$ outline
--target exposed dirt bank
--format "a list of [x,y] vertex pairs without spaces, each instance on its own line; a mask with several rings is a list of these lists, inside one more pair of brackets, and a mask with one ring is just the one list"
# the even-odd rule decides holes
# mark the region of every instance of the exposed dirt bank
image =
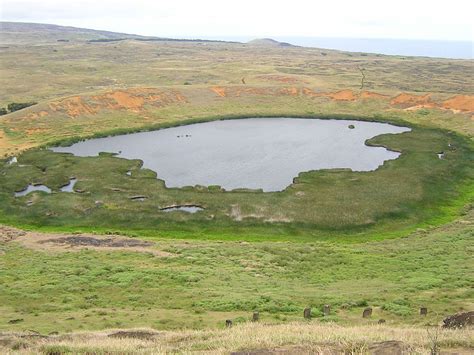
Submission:
[[16,242],[27,248],[44,251],[60,252],[71,251],[78,251],[83,249],[105,251],[115,251],[113,250],[140,252],[150,253],[156,256],[163,257],[173,256],[171,254],[157,249],[155,243],[121,236],[113,235],[73,234],[66,234],[27,232],[14,228],[0,225],[0,245],[11,242]]

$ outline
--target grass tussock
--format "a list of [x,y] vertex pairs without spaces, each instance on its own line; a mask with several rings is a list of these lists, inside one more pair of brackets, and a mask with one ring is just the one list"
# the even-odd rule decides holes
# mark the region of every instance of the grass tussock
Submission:
[[[308,323],[293,322],[295,323],[273,325],[252,323],[246,323],[228,329],[171,331],[159,332],[149,329],[140,329],[121,331],[124,336],[120,338],[113,337],[119,330],[110,330],[98,332],[85,332],[51,336],[42,338],[24,334],[5,333],[0,335],[2,353],[19,353],[28,354],[32,353],[61,354],[72,353],[76,354],[85,353],[103,354],[108,353],[183,353],[194,352],[210,354],[222,354],[236,351],[265,350],[293,353],[343,353],[360,354],[372,352],[379,347],[384,345],[380,342],[399,342],[395,345],[407,353],[429,354],[433,346],[430,336],[430,330],[425,328],[397,328],[385,326],[355,326],[349,327],[332,324]],[[473,333],[471,329],[457,330],[437,329],[436,345],[443,350],[455,349],[467,352],[474,349]],[[141,333],[154,334],[145,338],[136,337]]]

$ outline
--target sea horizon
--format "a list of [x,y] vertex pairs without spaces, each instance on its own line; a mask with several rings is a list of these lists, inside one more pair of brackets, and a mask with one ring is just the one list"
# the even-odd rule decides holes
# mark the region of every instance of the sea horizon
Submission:
[[[412,56],[441,58],[458,59],[474,59],[474,41],[452,40],[435,40],[413,39],[369,38],[327,37],[308,37],[286,36],[269,36],[268,38],[298,46],[346,51],[389,55]],[[209,39],[235,41],[245,43],[258,37],[249,36],[201,36],[200,39]]]

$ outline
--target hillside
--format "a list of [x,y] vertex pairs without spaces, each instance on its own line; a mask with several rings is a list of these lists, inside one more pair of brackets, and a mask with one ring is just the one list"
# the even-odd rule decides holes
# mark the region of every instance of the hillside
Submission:
[[48,24],[11,22],[0,22],[0,44],[4,45],[13,44],[37,44],[52,43],[64,41],[83,41],[103,39],[138,38],[147,38],[143,36],[105,31],[96,30]]
[[148,41],[168,41],[191,42],[195,41],[206,42],[218,42],[220,41],[187,39],[179,39],[140,35],[98,30],[66,26],[62,26],[50,24],[32,23],[10,22],[0,22],[0,45],[27,44],[46,44],[76,42],[114,42],[127,40]]
[[[227,353],[233,351],[316,351],[365,353],[379,342],[394,341],[397,347],[423,353],[431,351],[433,333],[438,334],[442,350],[472,352],[472,329],[446,330],[436,327],[449,315],[473,309],[472,233],[474,224],[474,85],[473,61],[357,53],[293,46],[267,39],[241,43],[168,39],[40,24],[2,23],[0,61],[0,246],[0,352],[7,353],[23,348],[25,353],[124,352],[137,345],[149,353],[164,351]],[[348,138],[358,134],[364,123],[407,127],[403,134],[379,134],[360,142],[364,149],[389,150],[399,158],[383,161],[375,170],[328,169],[301,171],[284,190],[268,192],[258,189],[225,190],[216,185],[169,188],[158,169],[147,168],[142,157],[127,159],[107,152],[89,157],[51,151],[49,146],[65,146],[86,139],[171,128],[189,129],[185,126],[228,118],[301,118],[339,125]],[[184,132],[170,136],[169,143],[184,149],[194,138]],[[303,309],[312,307],[311,319],[303,320]],[[294,146],[281,141],[282,155]],[[181,207],[200,207],[197,213],[184,212]],[[233,321],[233,328],[225,329],[226,319]],[[213,135],[226,143],[222,131]],[[258,311],[259,323],[249,322]],[[362,317],[368,307],[373,315]],[[241,156],[238,142],[235,157]]]
[[253,46],[270,47],[295,47],[289,43],[276,41],[276,40],[268,38],[264,38],[262,39],[255,39],[251,41],[248,42],[248,44]]

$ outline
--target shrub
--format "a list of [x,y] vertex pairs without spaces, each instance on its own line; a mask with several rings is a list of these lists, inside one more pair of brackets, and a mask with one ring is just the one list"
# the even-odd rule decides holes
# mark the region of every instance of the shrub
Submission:
[[30,102],[16,103],[14,102],[7,105],[7,108],[9,112],[14,112],[28,107],[34,105],[38,103],[34,102]]
[[403,300],[396,300],[392,302],[384,304],[382,307],[383,310],[390,312],[394,314],[402,317],[411,315],[412,312],[407,301]]
[[65,354],[69,354],[73,353],[71,349],[69,347],[62,345],[46,345],[41,348],[42,353],[43,353],[47,355],[54,355],[59,354],[57,355]]

